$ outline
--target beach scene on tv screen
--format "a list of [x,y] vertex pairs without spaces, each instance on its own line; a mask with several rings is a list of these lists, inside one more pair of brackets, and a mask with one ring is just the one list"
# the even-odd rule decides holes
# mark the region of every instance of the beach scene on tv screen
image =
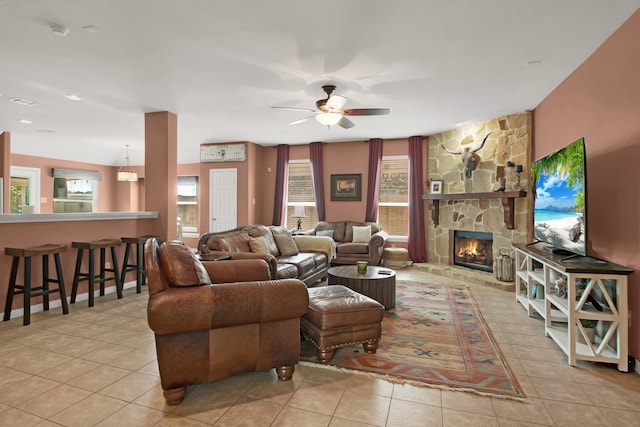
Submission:
[[584,210],[584,188],[583,147],[581,143],[579,147],[571,147],[568,152],[560,152],[556,158],[539,160],[534,167],[534,173],[536,173],[534,218],[534,237],[538,240],[548,243],[555,247],[579,254],[585,255]]

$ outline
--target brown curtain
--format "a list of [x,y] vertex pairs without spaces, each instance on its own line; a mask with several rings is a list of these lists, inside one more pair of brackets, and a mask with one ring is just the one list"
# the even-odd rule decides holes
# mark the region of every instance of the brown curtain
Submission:
[[423,178],[422,174],[423,166],[423,136],[414,136],[409,138],[409,207],[408,248],[410,259],[414,262],[426,262],[426,246],[425,242],[426,238],[424,224],[424,203],[422,199],[423,189]]
[[274,202],[273,220],[272,225],[284,225],[286,209],[288,189],[289,146],[285,144],[277,145],[277,153],[276,176]]
[[379,138],[373,138],[369,140],[369,153],[368,176],[367,201],[365,215],[365,221],[376,222],[377,218],[379,202],[379,190],[382,161],[383,147],[383,140]]
[[315,142],[310,144],[309,149],[310,155],[311,169],[317,215],[319,221],[325,221],[324,187],[323,180],[323,162],[322,149],[323,147],[321,142]]

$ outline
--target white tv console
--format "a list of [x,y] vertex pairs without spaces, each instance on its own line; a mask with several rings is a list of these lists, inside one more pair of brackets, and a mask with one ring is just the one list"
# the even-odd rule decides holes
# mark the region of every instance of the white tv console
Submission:
[[[628,305],[627,278],[634,270],[593,258],[580,256],[568,258],[564,255],[553,254],[545,248],[545,242],[531,245],[514,244],[516,273],[515,278],[516,301],[523,305],[529,316],[541,315],[545,322],[545,335],[553,339],[558,346],[568,355],[568,364],[574,366],[577,360],[583,360],[616,364],[619,371],[627,372],[629,368],[628,353]],[[587,319],[597,320],[599,325],[599,334],[593,343],[587,340],[583,343],[578,341],[578,334],[586,338],[586,333],[581,321]],[[566,280],[566,293],[565,297],[556,295],[556,281],[562,278]],[[590,296],[602,305],[602,311],[597,311]],[[584,290],[579,297],[579,292],[584,286]]]

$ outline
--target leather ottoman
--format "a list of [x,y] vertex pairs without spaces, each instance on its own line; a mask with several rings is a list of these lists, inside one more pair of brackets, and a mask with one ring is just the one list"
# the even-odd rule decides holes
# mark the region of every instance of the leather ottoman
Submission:
[[303,335],[314,344],[319,361],[326,364],[332,359],[335,349],[343,346],[362,343],[365,353],[375,353],[381,336],[381,325],[384,315],[384,306],[371,298],[360,294],[344,286],[336,285],[308,288],[309,298],[309,310],[301,317],[301,328]]

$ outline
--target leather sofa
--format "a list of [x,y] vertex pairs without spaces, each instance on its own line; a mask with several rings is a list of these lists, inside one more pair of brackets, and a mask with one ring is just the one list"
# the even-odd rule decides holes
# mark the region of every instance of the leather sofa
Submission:
[[[382,261],[384,246],[388,238],[388,233],[384,231],[378,223],[372,222],[364,222],[342,221],[330,222],[322,221],[317,223],[313,229],[304,232],[305,235],[323,235],[332,237],[336,245],[336,256],[331,264],[354,264],[358,261],[367,261],[369,265],[379,265]],[[367,233],[366,227],[371,228]],[[354,239],[354,229],[356,234]]]
[[327,272],[336,247],[334,241],[327,237],[319,237],[298,235],[294,236],[283,226],[246,225],[229,231],[205,233],[201,236],[197,245],[201,254],[203,250],[209,251],[208,257],[228,257],[233,260],[242,259],[263,259],[270,265],[271,279],[299,278],[308,286],[312,286],[327,277]]
[[308,309],[308,292],[303,282],[296,279],[270,280],[269,268],[264,260],[257,259],[249,260],[201,262],[184,242],[172,241],[158,245],[156,239],[149,239],[145,244],[145,264],[148,281],[149,300],[147,312],[148,324],[155,334],[157,357],[162,388],[167,405],[179,404],[184,398],[187,386],[216,380],[248,372],[275,368],[279,379],[290,380],[300,356],[300,318]]

